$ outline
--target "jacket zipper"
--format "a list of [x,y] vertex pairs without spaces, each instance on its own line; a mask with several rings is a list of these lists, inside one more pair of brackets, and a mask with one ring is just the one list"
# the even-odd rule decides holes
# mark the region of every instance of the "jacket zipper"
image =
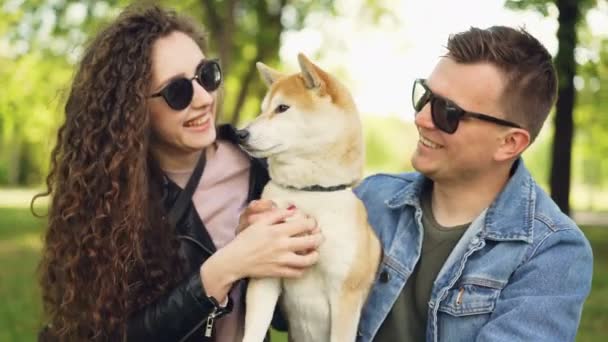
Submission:
[[[214,308],[212,312],[207,319],[202,320],[186,334],[178,342],[184,342],[196,332],[205,322],[207,323],[205,333],[205,337],[211,337],[211,332],[216,314],[217,308]],[[187,235],[178,235],[178,239],[188,240],[193,243],[211,256],[213,253],[211,250],[195,239]],[[209,322],[210,318],[212,320]],[[213,316],[213,318],[210,317]]]
[[200,322],[193,328],[184,336],[178,341],[180,342],[184,342],[196,332],[202,325],[207,320],[203,320]]
[[217,308],[214,308],[212,312],[209,315],[206,321],[205,336],[206,337],[211,337],[212,335],[215,318],[217,314]]
[[187,235],[178,235],[178,239],[182,239],[187,240],[193,243],[203,250],[205,252],[209,254],[210,255],[214,254],[213,253],[209,248],[205,246],[197,240]]
[[[217,308],[214,308],[208,317],[200,322],[184,336],[178,342],[184,342],[206,322],[204,336],[208,338],[212,337],[215,318],[218,315]],[[254,170],[259,167],[264,168],[260,161],[250,157],[250,172],[249,187],[247,197],[248,202],[252,200],[255,194],[259,182],[258,177],[256,177]],[[214,254],[211,250],[193,237],[186,235],[178,235],[178,239],[188,240],[196,245],[209,255]]]

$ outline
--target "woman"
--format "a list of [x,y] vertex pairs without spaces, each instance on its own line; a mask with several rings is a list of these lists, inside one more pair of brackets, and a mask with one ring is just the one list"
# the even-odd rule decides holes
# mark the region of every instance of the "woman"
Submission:
[[257,203],[248,209],[250,225],[235,237],[240,212],[250,200],[257,198],[269,176],[260,161],[249,159],[235,144],[234,130],[230,126],[214,127],[215,111],[221,79],[220,65],[202,52],[203,36],[191,21],[157,7],[138,8],[130,7],[97,36],[85,52],[74,79],[65,108],[65,122],[58,132],[57,145],[52,154],[52,169],[46,183],[52,199],[40,271],[44,308],[50,322],[42,336],[54,340],[205,341],[238,341],[243,327],[243,279],[250,277],[296,277],[317,260],[316,250],[322,239],[314,220],[298,214],[297,210],[268,210],[268,202]]

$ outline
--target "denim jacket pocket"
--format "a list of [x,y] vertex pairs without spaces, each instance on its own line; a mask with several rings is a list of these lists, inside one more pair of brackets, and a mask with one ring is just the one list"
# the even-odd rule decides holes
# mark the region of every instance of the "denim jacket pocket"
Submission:
[[458,286],[449,290],[445,299],[439,305],[439,311],[455,316],[465,316],[489,313],[493,311],[497,300],[503,287],[495,281],[488,281],[481,279],[470,279],[462,282]]

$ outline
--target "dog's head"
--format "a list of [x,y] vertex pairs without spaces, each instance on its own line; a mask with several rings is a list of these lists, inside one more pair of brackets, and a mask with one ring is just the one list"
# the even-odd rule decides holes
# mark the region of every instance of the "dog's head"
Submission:
[[300,73],[285,75],[261,63],[257,63],[258,70],[269,89],[262,103],[262,112],[252,123],[238,132],[241,144],[245,150],[253,156],[269,158],[269,162],[278,159],[285,160],[295,157],[329,152],[334,158],[345,158],[345,162],[354,162],[361,163],[363,151],[360,119],[352,97],[346,88],[332,76],[313,63],[302,54],[298,54]]

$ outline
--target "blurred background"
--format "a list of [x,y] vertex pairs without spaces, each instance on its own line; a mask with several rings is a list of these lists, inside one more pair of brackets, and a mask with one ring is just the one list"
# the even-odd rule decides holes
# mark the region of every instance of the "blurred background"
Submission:
[[[303,52],[343,80],[353,93],[362,115],[367,146],[366,173],[407,171],[412,170],[409,159],[417,141],[410,100],[411,84],[415,78],[427,76],[444,49],[449,34],[465,30],[472,26],[508,25],[525,28],[542,42],[554,56],[560,79],[559,100],[537,141],[524,155],[527,166],[546,191],[551,194],[561,208],[575,219],[592,243],[595,257],[595,270],[592,292],[585,306],[577,341],[605,341],[608,334],[608,119],[608,0],[464,0],[456,1],[424,0],[316,0],[298,1],[276,0],[174,0],[160,3],[192,16],[201,22],[208,32],[210,47],[209,55],[219,57],[226,74],[225,95],[220,121],[242,124],[256,116],[265,89],[256,73],[255,62],[260,61],[285,71],[297,71],[297,52]],[[96,31],[119,13],[131,1],[0,0],[0,341],[32,341],[42,320],[36,272],[45,220],[32,217],[29,208],[29,200],[42,186],[49,167],[49,154],[55,142],[56,131],[63,120],[62,110],[73,73],[85,43]]]

